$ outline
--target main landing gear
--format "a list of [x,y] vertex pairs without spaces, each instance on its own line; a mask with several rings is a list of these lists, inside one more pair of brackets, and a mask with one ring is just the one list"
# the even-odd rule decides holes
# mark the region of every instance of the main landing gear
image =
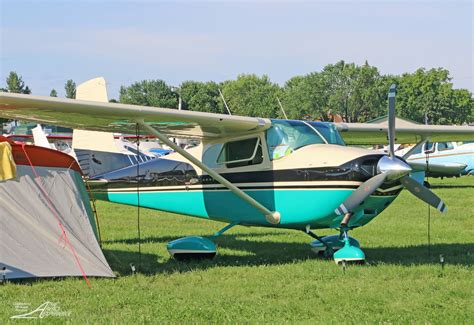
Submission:
[[337,264],[349,263],[356,264],[365,264],[365,253],[360,249],[360,245],[358,241],[348,235],[349,228],[348,224],[352,213],[347,213],[342,220],[340,228],[340,235],[336,235],[321,237],[318,236],[309,229],[309,225],[305,230],[305,232],[316,240],[311,243],[311,247],[313,251],[328,258],[332,257]]
[[226,231],[238,224],[239,223],[231,223],[217,232],[213,235],[208,237],[193,236],[181,238],[175,240],[168,243],[167,249],[171,256],[177,260],[182,261],[197,260],[208,259],[212,259],[216,256],[217,252],[217,247],[213,240],[221,235]]

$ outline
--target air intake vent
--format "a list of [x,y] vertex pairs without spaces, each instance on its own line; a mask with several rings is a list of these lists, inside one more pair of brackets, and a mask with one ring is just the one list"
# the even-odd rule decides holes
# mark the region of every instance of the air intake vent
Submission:
[[360,169],[369,176],[375,176],[377,173],[377,164],[379,159],[377,158],[371,158],[363,161],[360,166]]

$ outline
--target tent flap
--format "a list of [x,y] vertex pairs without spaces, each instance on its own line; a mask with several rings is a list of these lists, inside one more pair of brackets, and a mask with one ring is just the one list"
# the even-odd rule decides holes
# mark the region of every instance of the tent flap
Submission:
[[[91,214],[90,201],[84,197],[83,183],[78,173],[72,169],[36,166],[35,170],[39,177],[35,181],[35,174],[32,166],[22,165],[17,165],[17,179],[0,182],[0,268],[8,279],[43,277],[83,276],[81,270],[69,246],[64,239],[59,221],[64,229],[70,243],[73,247],[86,276],[115,277],[104,256],[98,244],[90,218]],[[47,192],[46,196],[41,188]]]

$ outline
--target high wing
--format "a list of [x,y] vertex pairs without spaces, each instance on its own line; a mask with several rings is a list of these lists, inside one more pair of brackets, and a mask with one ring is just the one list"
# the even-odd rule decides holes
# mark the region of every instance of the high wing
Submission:
[[142,120],[162,133],[172,137],[197,138],[199,139],[225,137],[234,135],[251,133],[267,129],[272,124],[269,119],[258,118],[180,110],[154,107],[80,100],[18,94],[0,92],[0,117],[10,119],[30,121],[79,129],[99,131],[117,132],[134,134],[137,121]]
[[[432,125],[410,124],[412,125],[396,126],[396,143],[417,143],[426,138],[434,142],[459,141],[474,140],[474,127],[470,126],[454,126]],[[357,123],[334,123],[347,145],[360,145],[387,144],[387,139],[388,125],[383,124]]]

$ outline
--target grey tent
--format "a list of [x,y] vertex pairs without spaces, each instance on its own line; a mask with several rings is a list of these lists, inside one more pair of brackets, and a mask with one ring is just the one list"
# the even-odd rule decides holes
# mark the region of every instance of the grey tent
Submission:
[[88,196],[77,163],[65,154],[48,149],[30,146],[19,148],[19,145],[12,144],[16,165],[16,178],[0,181],[0,279],[13,279],[43,277],[86,276],[115,277],[98,245],[96,227]]

